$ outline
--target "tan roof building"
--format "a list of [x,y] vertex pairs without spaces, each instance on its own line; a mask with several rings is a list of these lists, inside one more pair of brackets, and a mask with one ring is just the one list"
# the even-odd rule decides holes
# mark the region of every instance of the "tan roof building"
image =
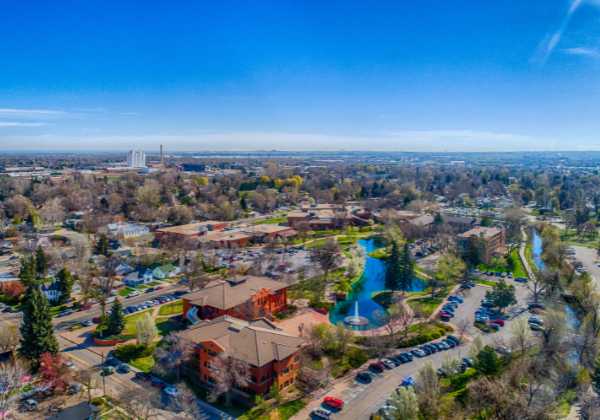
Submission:
[[266,319],[260,319],[252,321],[246,321],[228,316],[221,317],[201,323],[181,333],[183,337],[195,343],[210,341],[214,342],[227,354],[236,359],[241,360],[255,366],[263,366],[271,362],[284,360],[299,350],[303,342],[301,338],[285,333]]
[[208,283],[206,287],[198,291],[185,296],[183,299],[193,305],[202,306],[210,306],[217,309],[226,310],[233,308],[242,304],[249,300],[252,296],[265,289],[273,293],[286,288],[286,283],[279,282],[266,277],[256,276],[241,276],[225,280],[218,280]]
[[168,235],[191,236],[199,236],[212,231],[219,231],[225,228],[228,224],[227,222],[217,221],[205,221],[162,228],[156,230],[157,235]]

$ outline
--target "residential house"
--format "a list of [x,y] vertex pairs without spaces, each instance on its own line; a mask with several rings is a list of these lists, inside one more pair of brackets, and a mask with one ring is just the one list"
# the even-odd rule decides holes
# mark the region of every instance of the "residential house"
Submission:
[[135,271],[126,275],[123,279],[124,284],[130,287],[134,287],[154,281],[153,270],[148,268],[142,271]]
[[128,239],[135,238],[147,235],[151,232],[147,226],[137,224],[129,223],[111,223],[107,225],[108,232],[112,237],[120,239]]
[[165,264],[155,268],[152,271],[152,275],[155,279],[159,280],[163,280],[177,275],[181,272],[180,268],[175,266],[172,264]]
[[209,283],[202,289],[183,297],[183,316],[193,323],[201,319],[212,319],[224,315],[229,315],[248,320],[260,317],[270,317],[274,314],[286,308],[287,302],[287,284],[259,276],[239,276],[223,280],[217,280]]
[[185,339],[196,344],[196,354],[198,358],[198,370],[196,374],[201,383],[209,388],[216,382],[216,378],[220,369],[224,369],[227,364],[222,362],[225,358],[231,358],[244,363],[248,366],[249,379],[248,384],[244,388],[234,390],[246,398],[252,395],[265,395],[274,384],[280,391],[293,384],[297,378],[300,367],[299,352],[303,343],[302,339],[284,332],[266,319],[247,321],[225,315],[218,318],[200,323],[180,333]]

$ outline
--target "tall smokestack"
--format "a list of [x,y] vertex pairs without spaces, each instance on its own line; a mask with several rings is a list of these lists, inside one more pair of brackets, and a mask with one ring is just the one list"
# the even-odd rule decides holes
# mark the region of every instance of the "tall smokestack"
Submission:
[[160,161],[161,165],[164,165],[164,159],[163,146],[161,143],[160,148]]

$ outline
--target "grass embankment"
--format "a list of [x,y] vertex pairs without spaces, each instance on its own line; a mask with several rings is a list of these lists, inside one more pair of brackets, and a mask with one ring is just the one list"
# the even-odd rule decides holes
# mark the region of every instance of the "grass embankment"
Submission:
[[506,264],[479,264],[477,267],[480,271],[485,272],[503,272],[512,273],[514,277],[527,277],[526,271],[520,259],[519,254],[519,249],[514,247],[506,257]]

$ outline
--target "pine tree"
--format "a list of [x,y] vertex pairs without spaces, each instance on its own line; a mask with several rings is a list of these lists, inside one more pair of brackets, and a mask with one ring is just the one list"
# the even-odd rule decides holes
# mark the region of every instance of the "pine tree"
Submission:
[[22,258],[21,262],[21,266],[19,276],[19,278],[23,286],[27,287],[35,282],[36,278],[35,267],[35,260],[33,256],[26,258]]
[[400,256],[400,271],[398,281],[398,288],[403,291],[407,291],[410,290],[414,277],[414,262],[413,262],[408,242],[405,242],[402,252]]
[[66,268],[62,268],[57,275],[59,290],[61,294],[59,298],[59,303],[63,304],[69,300],[71,296],[72,288],[74,280],[72,274]]
[[101,234],[96,244],[95,250],[97,254],[107,256],[109,255],[109,241],[107,236],[103,234]]
[[34,370],[38,368],[41,355],[47,352],[55,355],[58,351],[58,343],[54,335],[50,308],[46,297],[41,290],[38,284],[31,282],[27,289],[23,301],[23,318],[20,330],[21,332],[21,345],[19,351],[22,356],[31,361]]
[[107,324],[107,331],[108,335],[119,335],[123,331],[125,324],[121,302],[117,299],[115,299],[108,317]]
[[400,255],[397,242],[393,241],[391,246],[391,250],[390,255],[386,260],[385,287],[391,290],[398,290],[399,286],[399,281],[401,273],[400,259]]
[[35,265],[36,273],[38,278],[42,278],[46,277],[48,269],[48,260],[46,255],[41,247],[38,247],[36,251],[35,258]]

